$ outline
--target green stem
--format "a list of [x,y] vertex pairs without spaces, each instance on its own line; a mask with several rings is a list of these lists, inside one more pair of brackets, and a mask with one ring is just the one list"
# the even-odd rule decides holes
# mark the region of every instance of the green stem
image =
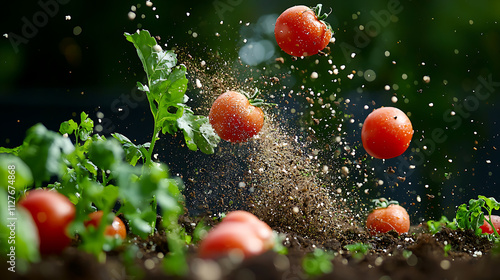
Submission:
[[151,166],[153,162],[152,158],[155,144],[158,139],[158,135],[160,131],[161,127],[158,127],[156,119],[157,121],[156,115],[154,120],[155,126],[152,138],[148,152],[148,156],[146,159],[146,164],[150,166]]
[[102,182],[103,186],[106,186],[107,185],[107,181],[106,172],[105,170],[101,170],[102,172]]
[[[156,196],[153,196],[152,206],[153,212],[154,210],[155,216],[157,213],[157,203]],[[151,231],[150,235],[153,236],[155,232],[156,224],[156,216],[155,217],[151,223]]]
[[[159,109],[157,108],[155,103],[153,99],[148,96],[148,100],[150,104],[151,114],[152,112],[154,123],[154,130],[150,144],[147,157],[146,160],[146,164],[151,167],[153,160],[152,162],[152,157],[154,149],[155,144],[158,138],[157,134],[158,135],[161,129],[161,127],[158,123],[158,121]],[[148,87],[151,88],[151,80],[148,76]]]

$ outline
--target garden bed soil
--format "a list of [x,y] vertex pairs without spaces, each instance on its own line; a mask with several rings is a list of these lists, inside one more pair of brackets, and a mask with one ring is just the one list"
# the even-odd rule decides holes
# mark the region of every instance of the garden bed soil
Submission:
[[[471,231],[453,230],[446,228],[434,235],[427,233],[420,227],[414,227],[410,233],[399,236],[394,232],[372,236],[368,235],[363,229],[355,228],[345,230],[328,239],[317,240],[294,234],[286,234],[283,244],[288,248],[288,255],[281,255],[274,252],[270,252],[241,261],[231,258],[221,259],[217,261],[202,261],[196,257],[196,246],[190,246],[188,252],[189,273],[186,277],[166,276],[159,264],[160,259],[168,253],[168,245],[164,234],[157,234],[145,240],[136,237],[127,241],[139,247],[131,264],[126,258],[125,245],[108,253],[105,263],[99,263],[94,256],[78,250],[74,247],[67,248],[60,256],[46,256],[38,263],[33,264],[25,274],[8,272],[6,266],[2,270],[2,279],[91,279],[95,280],[156,279],[198,279],[202,280],[219,279],[257,279],[261,280],[268,279],[291,280],[304,279],[478,279],[498,279],[497,269],[500,265],[500,258],[491,253],[492,243],[486,238],[477,236]],[[317,248],[334,251],[332,271],[317,277],[306,276],[302,267],[302,260],[306,254],[313,252]],[[371,248],[367,254],[355,258],[344,246],[355,243],[371,244]],[[450,249],[445,251],[446,244],[451,244]]]

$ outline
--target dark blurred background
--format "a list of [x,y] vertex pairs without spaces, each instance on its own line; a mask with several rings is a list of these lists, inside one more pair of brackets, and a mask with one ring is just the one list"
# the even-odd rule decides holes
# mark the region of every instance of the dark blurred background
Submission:
[[[12,1],[3,4],[0,20],[0,146],[13,147],[21,144],[26,129],[39,122],[57,131],[61,122],[78,116],[84,110],[100,125],[99,133],[119,132],[140,143],[150,140],[153,125],[147,102],[142,94],[134,88],[136,83],[145,77],[133,46],[125,40],[123,33],[143,28],[158,36],[164,48],[177,48],[197,61],[206,61],[212,65],[232,65],[240,70],[237,79],[243,81],[251,75],[282,78],[280,86],[263,85],[267,98],[280,104],[280,114],[296,134],[307,134],[315,139],[321,162],[336,172],[346,165],[350,173],[339,176],[335,183],[343,189],[359,193],[367,199],[382,196],[396,199],[409,208],[415,224],[419,219],[438,218],[443,214],[451,218],[457,206],[480,194],[500,198],[497,181],[499,169],[499,112],[497,107],[500,89],[500,2],[483,0],[398,1],[394,0],[354,1],[324,1],[323,11],[331,13],[327,21],[333,26],[335,41],[325,55],[294,60],[279,49],[273,37],[274,21],[287,7],[298,4],[314,6],[318,2],[229,0],[203,1],[108,1],[43,0],[21,3]],[[367,158],[360,142],[361,124],[370,111],[381,106],[396,106],[410,115],[415,131],[412,145],[402,157],[385,161]],[[165,145],[158,156],[170,165],[174,174],[189,173],[198,168],[196,162],[210,160],[210,156],[194,155],[192,163],[179,162],[179,146]],[[197,89],[191,86],[188,93],[196,103]],[[184,147],[181,155],[193,154]],[[284,57],[284,63],[276,63],[278,57]]]

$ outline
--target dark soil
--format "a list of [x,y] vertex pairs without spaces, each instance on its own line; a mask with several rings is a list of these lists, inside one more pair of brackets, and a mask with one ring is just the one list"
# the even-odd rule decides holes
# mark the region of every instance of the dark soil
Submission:
[[[123,247],[108,253],[106,262],[100,263],[96,258],[73,247],[66,249],[61,256],[45,256],[41,262],[32,265],[26,273],[10,273],[3,267],[1,279],[143,279],[198,279],[202,280],[217,279],[278,279],[283,280],[316,279],[305,274],[302,265],[302,258],[316,248],[331,250],[335,255],[332,261],[333,269],[330,273],[315,278],[318,279],[498,279],[497,268],[500,264],[500,257],[491,254],[492,242],[485,238],[476,236],[470,231],[444,229],[435,235],[423,232],[423,228],[415,227],[411,233],[399,236],[394,232],[371,237],[362,229],[353,228],[337,234],[329,239],[317,240],[294,234],[287,234],[283,244],[290,250],[286,256],[271,252],[242,261],[223,259],[216,261],[202,261],[196,257],[196,246],[189,247],[189,257],[190,273],[185,277],[166,276],[159,264],[160,259],[169,252],[165,235],[157,234],[147,239],[133,238],[128,242],[136,244],[139,249],[131,260],[127,259],[128,254]],[[365,255],[355,257],[343,246],[355,243],[371,244],[372,249]],[[445,253],[445,244],[451,244],[451,249]]]

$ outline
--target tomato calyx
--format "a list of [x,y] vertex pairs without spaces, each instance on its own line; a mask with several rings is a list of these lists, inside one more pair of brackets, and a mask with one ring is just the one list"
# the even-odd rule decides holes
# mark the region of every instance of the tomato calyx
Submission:
[[274,103],[269,103],[264,101],[264,99],[258,97],[262,93],[256,87],[253,93],[250,93],[245,91],[241,91],[242,94],[249,100],[250,104],[251,105],[255,107],[265,107],[263,106],[274,107],[278,105]]
[[319,21],[325,24],[326,28],[332,30],[332,28],[330,24],[324,20],[331,14],[332,10],[330,7],[330,12],[321,14],[322,6],[322,4],[317,4],[317,6],[309,8],[314,12],[314,13]]
[[392,200],[390,201],[385,198],[380,198],[378,199],[374,199],[373,198],[372,203],[374,203],[375,209],[382,208],[386,208],[391,205],[399,205],[399,202],[394,200]]

